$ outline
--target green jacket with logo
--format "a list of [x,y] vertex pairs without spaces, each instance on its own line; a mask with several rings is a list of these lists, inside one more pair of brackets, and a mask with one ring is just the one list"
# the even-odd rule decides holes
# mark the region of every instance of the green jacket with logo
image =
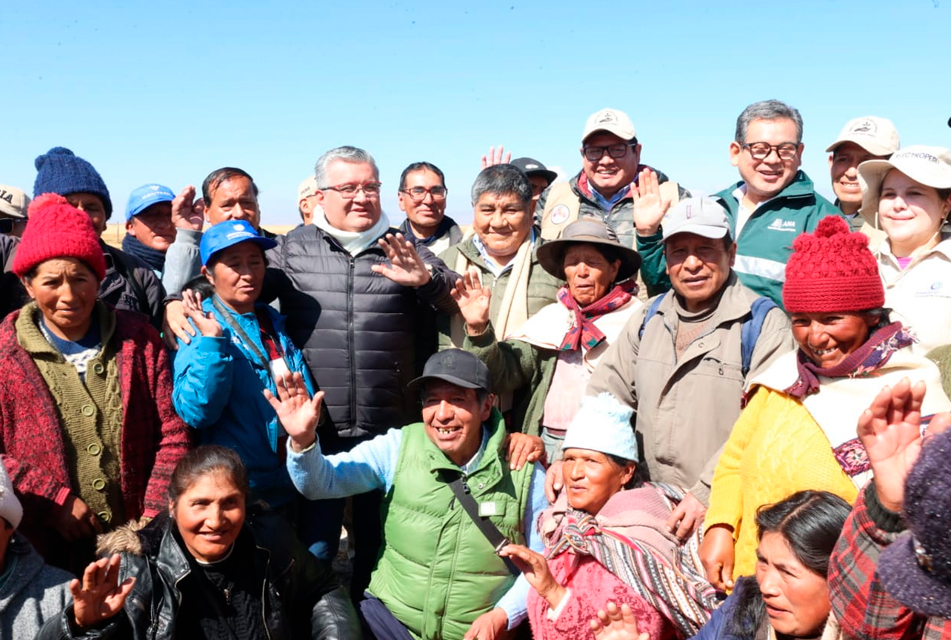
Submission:
[[[392,488],[385,497],[382,509],[384,528],[384,548],[373,573],[369,590],[406,626],[414,638],[425,640],[461,640],[476,618],[492,609],[513,584],[515,578],[455,498],[449,485],[459,471],[428,437],[423,423],[416,423],[402,428],[402,440]],[[504,461],[505,429],[501,414],[494,408],[487,424],[491,432],[483,457],[466,481],[472,495],[481,506],[493,508],[495,514],[489,518],[508,539],[519,544],[526,544],[527,535],[523,524],[534,465],[527,464],[519,471],[512,471]]]
[[[727,209],[731,228],[731,236],[736,238],[738,247],[734,270],[742,283],[760,295],[768,296],[782,308],[782,289],[785,278],[785,267],[791,253],[793,240],[802,233],[813,231],[821,219],[829,215],[841,215],[840,210],[816,192],[813,183],[801,169],[793,181],[775,197],[759,206],[744,226],[737,239],[735,233],[739,203],[733,192],[744,183],[736,183],[713,196]],[[661,293],[671,288],[667,275],[662,230],[655,234],[637,238],[637,250],[642,257],[641,274],[651,296]]]

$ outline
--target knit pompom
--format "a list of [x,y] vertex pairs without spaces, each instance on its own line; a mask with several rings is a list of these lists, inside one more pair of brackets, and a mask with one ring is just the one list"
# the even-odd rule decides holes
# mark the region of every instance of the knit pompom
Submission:
[[801,235],[793,243],[794,251],[786,266],[786,278],[783,290],[783,301],[788,313],[856,312],[878,308],[884,305],[884,291],[879,274],[877,262],[868,247],[868,239],[864,234],[851,232],[847,223],[838,216],[828,216],[820,221],[814,233]]
[[45,154],[36,157],[34,164],[36,169],[39,171],[45,164],[48,157],[52,155],[75,156],[75,155],[70,149],[63,147],[54,147]]
[[101,281],[105,277],[106,265],[104,255],[99,243],[99,239],[87,214],[70,205],[64,197],[54,193],[46,193],[38,196],[31,203],[29,209],[29,221],[23,235],[12,264],[12,271],[21,277],[46,260],[68,257],[77,258],[89,266]]

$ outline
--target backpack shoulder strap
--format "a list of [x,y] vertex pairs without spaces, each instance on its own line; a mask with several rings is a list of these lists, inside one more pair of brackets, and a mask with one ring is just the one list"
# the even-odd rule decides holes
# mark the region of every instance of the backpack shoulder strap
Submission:
[[763,324],[768,313],[777,306],[773,300],[764,296],[756,299],[751,306],[751,317],[743,323],[741,330],[741,344],[742,372],[744,379],[750,370],[753,351],[762,329]]
[[656,296],[651,303],[641,324],[638,333],[638,339],[642,338],[646,325],[657,312],[661,303],[666,297],[667,293]]

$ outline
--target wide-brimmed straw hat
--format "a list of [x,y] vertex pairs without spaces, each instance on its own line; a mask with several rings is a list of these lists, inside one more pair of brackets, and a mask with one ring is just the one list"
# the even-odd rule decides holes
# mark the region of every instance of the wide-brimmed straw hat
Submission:
[[616,279],[619,283],[635,275],[641,263],[641,258],[636,251],[621,244],[615,231],[607,224],[599,220],[587,218],[568,224],[557,239],[549,241],[539,247],[537,251],[538,261],[547,272],[560,279],[565,279],[563,264],[566,251],[573,244],[591,244],[597,247],[609,247],[609,252],[622,261]]

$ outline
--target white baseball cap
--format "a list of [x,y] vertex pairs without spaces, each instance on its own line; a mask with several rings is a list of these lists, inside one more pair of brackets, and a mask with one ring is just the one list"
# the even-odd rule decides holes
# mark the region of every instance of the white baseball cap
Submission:
[[898,132],[894,125],[889,119],[872,116],[864,116],[853,119],[846,123],[835,142],[826,149],[827,152],[832,152],[840,145],[847,142],[853,142],[875,156],[888,156],[900,149],[900,140]]

